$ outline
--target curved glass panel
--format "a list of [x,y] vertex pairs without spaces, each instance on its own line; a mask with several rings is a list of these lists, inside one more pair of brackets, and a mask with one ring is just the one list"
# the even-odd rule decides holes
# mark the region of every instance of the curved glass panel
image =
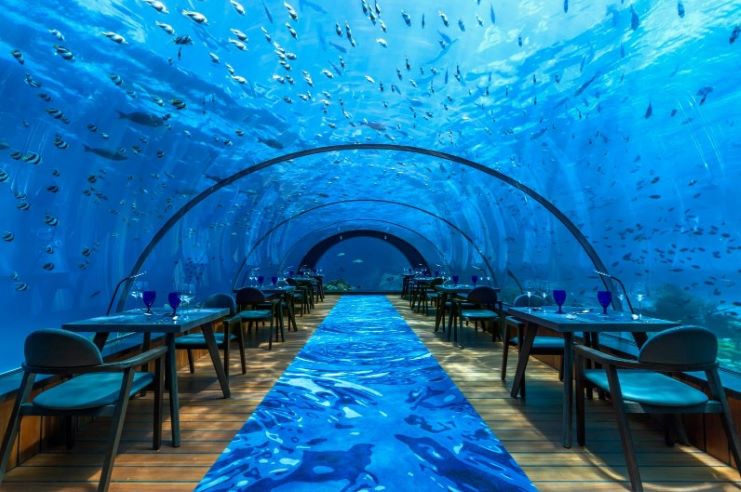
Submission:
[[[741,341],[740,216],[734,208],[737,183],[741,182],[741,128],[738,124],[741,4],[731,0],[712,2],[631,2],[456,1],[359,3],[298,1],[289,9],[279,0],[245,4],[245,16],[228,2],[154,3],[129,0],[76,0],[65,2],[6,0],[3,5],[0,39],[0,237],[0,311],[3,315],[0,371],[19,365],[23,338],[31,330],[104,313],[117,280],[130,273],[145,247],[180,208],[224,178],[264,160],[304,149],[347,143],[393,143],[446,152],[469,159],[520,182],[556,206],[585,235],[608,270],[624,280],[634,300],[642,293],[641,310],[658,316],[708,326],[722,337],[723,364],[735,368]],[[441,159],[405,152],[366,150],[317,154],[268,167],[226,186],[190,210],[154,244],[126,306],[139,306],[135,294],[145,286],[164,293],[177,287],[199,297],[230,288],[241,265],[272,270],[296,261],[312,243],[336,231],[393,222],[393,230],[443,266],[467,277],[488,267],[508,298],[522,291],[565,287],[576,301],[595,306],[594,292],[602,285],[593,272],[594,260],[563,224],[531,196],[480,171]],[[388,200],[414,207],[361,200]]]

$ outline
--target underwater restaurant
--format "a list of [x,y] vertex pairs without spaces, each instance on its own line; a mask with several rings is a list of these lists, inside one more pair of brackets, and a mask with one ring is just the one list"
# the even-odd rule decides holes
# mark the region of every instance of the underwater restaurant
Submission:
[[736,207],[741,173],[741,1],[735,0],[46,0],[3,0],[0,12],[0,433],[0,491],[526,491],[719,491],[741,489],[741,214]]

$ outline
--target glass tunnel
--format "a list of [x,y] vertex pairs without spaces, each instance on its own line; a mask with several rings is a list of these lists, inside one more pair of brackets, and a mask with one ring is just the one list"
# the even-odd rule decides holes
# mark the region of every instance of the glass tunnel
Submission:
[[[119,309],[135,305],[142,289],[187,291],[197,301],[209,293],[227,290],[254,272],[284,275],[316,242],[356,228],[392,234],[419,248],[432,270],[468,276],[483,271],[510,297],[525,290],[565,287],[575,298],[591,298],[602,285],[594,262],[623,280],[631,296],[643,294],[643,308],[654,314],[711,327],[722,339],[726,368],[738,360],[741,256],[735,194],[741,175],[738,120],[739,2],[483,2],[479,1],[385,2],[379,15],[357,3],[300,1],[291,13],[279,2],[250,5],[243,16],[228,2],[185,2],[166,14],[155,1],[74,1],[65,3],[4,1],[0,67],[0,207],[3,330],[2,371],[18,367],[22,339],[30,330],[104,312],[117,280],[132,273],[147,272],[126,287]],[[319,262],[345,290],[398,290],[404,264],[398,251],[375,255],[373,241],[359,241],[329,251]],[[433,154],[378,148],[329,150],[266,165],[220,187],[224,180],[264,162],[306,150],[356,144],[410,145]],[[478,168],[440,157],[435,151],[478,164]],[[181,10],[200,12],[203,17],[181,15]],[[523,191],[524,186],[550,205]]]

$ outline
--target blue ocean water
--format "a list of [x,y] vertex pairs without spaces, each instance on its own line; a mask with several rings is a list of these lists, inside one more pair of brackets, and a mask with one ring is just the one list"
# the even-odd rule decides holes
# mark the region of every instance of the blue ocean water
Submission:
[[380,296],[342,297],[197,487],[198,491],[227,490],[313,491],[322,490],[406,490],[515,491],[536,490],[530,481],[426,348],[387,300]]
[[[201,299],[214,291],[230,291],[240,266],[268,276],[295,268],[306,248],[330,234],[359,227],[391,232],[418,246],[432,267],[466,277],[487,271],[509,299],[523,290],[568,289],[570,300],[596,306],[595,291],[601,287],[592,260],[567,228],[523,190],[466,166],[418,153],[373,150],[320,153],[268,167],[220,188],[169,225],[168,220],[202,192],[250,165],[294,151],[335,144],[378,143],[412,145],[465,157],[528,186],[558,208],[584,236],[609,271],[624,280],[635,304],[654,315],[708,326],[721,336],[723,365],[738,365],[741,298],[741,216],[735,208],[736,187],[741,180],[741,136],[738,124],[741,6],[737,0],[701,1],[387,0],[303,1],[132,0],[4,1],[0,13],[0,307],[3,314],[0,371],[18,366],[23,337],[31,330],[103,313],[117,281],[136,269],[148,272],[127,292],[129,305],[139,305],[142,289],[158,290],[160,302],[175,288]],[[385,269],[386,256],[363,250],[364,266],[344,281],[351,285],[367,285],[373,272]]]

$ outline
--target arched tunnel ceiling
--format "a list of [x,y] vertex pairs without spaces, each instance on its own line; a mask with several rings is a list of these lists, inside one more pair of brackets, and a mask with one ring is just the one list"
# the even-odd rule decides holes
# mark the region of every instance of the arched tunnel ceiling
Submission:
[[[5,212],[0,223],[3,308],[23,311],[10,325],[48,325],[73,316],[99,313],[117,280],[129,271],[146,244],[174,211],[215,182],[254,163],[297,150],[341,143],[376,142],[412,145],[461,155],[517,179],[550,200],[579,227],[611,269],[632,286],[676,285],[721,308],[741,304],[738,232],[741,222],[732,200],[741,175],[738,116],[739,19],[741,7],[737,1],[697,2],[675,2],[441,0],[437,2],[318,2],[313,0],[245,2],[242,16],[236,2],[165,1],[115,0],[41,2],[7,1],[3,5],[0,39],[0,206]],[[146,264],[150,286],[195,285],[205,289],[225,288],[250,245],[278,222],[312,206],[334,200],[368,197],[420,204],[467,230],[500,268],[512,268],[521,277],[594,286],[588,262],[571,236],[539,205],[515,190],[464,167],[422,156],[366,151],[321,155],[272,167],[229,186],[186,215],[160,245]],[[327,210],[320,219],[293,223],[258,251],[259,260],[269,262],[298,238],[340,220],[391,219],[434,239],[460,269],[470,268],[475,255],[444,226],[414,214],[360,203]]]

